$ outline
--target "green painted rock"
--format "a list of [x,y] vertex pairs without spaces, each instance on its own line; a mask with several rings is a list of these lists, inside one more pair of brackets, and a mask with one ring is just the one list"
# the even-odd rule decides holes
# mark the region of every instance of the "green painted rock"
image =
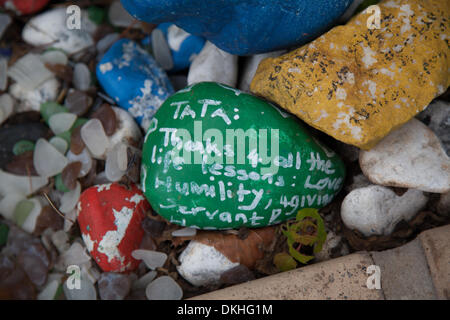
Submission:
[[279,223],[291,218],[302,208],[320,208],[328,204],[341,188],[345,174],[344,165],[337,155],[317,142],[296,119],[268,103],[256,97],[218,83],[204,82],[184,89],[167,99],[155,115],[145,139],[141,174],[143,191],[156,212],[172,223],[205,229],[223,229],[245,227],[255,228]]

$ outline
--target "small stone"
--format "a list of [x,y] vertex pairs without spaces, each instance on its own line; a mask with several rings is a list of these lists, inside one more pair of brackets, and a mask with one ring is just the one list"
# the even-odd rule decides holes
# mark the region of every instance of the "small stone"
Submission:
[[14,102],[12,98],[9,94],[4,94],[0,96],[0,124],[1,124],[9,118],[12,114],[14,110]]
[[102,273],[98,282],[99,293],[101,300],[124,300],[129,293],[131,288],[131,284],[129,276],[115,273],[106,272]]
[[99,119],[101,122],[107,136],[109,136],[113,135],[117,128],[117,122],[116,115],[114,111],[110,105],[106,104],[104,104],[97,110],[91,115],[91,119]]
[[82,166],[81,162],[75,161],[77,162],[70,162],[64,169],[61,174],[62,180],[65,186],[70,190],[72,190],[76,188],[77,183],[77,179],[79,175]]
[[105,168],[105,173],[108,180],[112,182],[116,182],[120,180],[126,172],[128,159],[127,156],[127,146],[123,143],[118,143],[107,155],[106,159]]
[[133,282],[132,287],[133,290],[145,289],[156,277],[157,276],[157,272],[155,271],[149,271],[149,272],[145,274],[145,275]]
[[81,195],[78,206],[78,221],[84,242],[91,255],[102,270],[106,272],[125,272],[134,270],[139,266],[140,262],[132,257],[132,252],[139,248],[141,242],[144,234],[141,224],[146,212],[151,208],[139,189],[134,185],[130,185],[129,189],[118,184],[114,183],[94,186],[87,189]]
[[41,60],[39,56],[31,53],[29,53],[21,58],[15,62],[15,64],[8,69],[8,75],[22,88],[29,91],[34,90],[41,85],[46,81],[52,79],[53,75],[44,65]]
[[33,151],[27,151],[17,156],[16,156],[6,165],[5,170],[10,173],[22,176],[39,176],[34,167]]
[[93,101],[94,100],[85,93],[81,91],[75,90],[70,90],[65,100],[65,106],[67,107],[68,111],[78,116],[82,116],[85,115],[91,106]]
[[77,178],[81,178],[87,176],[90,171],[93,165],[93,161],[88,151],[85,147],[81,153],[77,155],[71,152],[70,150],[66,155],[69,162],[70,163],[81,163],[81,167]]
[[450,191],[450,158],[447,156],[435,134],[417,119],[413,119],[400,128],[392,132],[373,148],[369,151],[361,151],[359,160],[362,171],[368,178],[373,183],[381,185],[405,188],[412,188],[435,193],[445,193]]
[[[8,62],[5,58],[1,58],[0,56],[0,91],[5,91],[7,87],[8,83]],[[1,25],[0,27],[1,29]]]
[[78,127],[74,128],[71,133],[70,140],[70,150],[74,155],[78,155],[82,153],[86,146],[82,138],[81,133],[82,125]]
[[146,295],[148,300],[182,300],[183,292],[181,288],[171,277],[167,276],[161,276],[153,281],[147,286],[146,291]]
[[38,295],[37,298],[37,300],[54,300],[56,297],[57,292],[60,286],[60,282],[56,280],[54,280],[50,282],[46,284],[46,285]]
[[208,41],[200,53],[193,61],[190,67],[188,77],[188,83],[189,85],[201,82],[208,81],[216,82],[228,85],[235,88],[237,82],[238,68],[238,56],[230,54],[220,49],[210,42]]
[[68,113],[67,108],[64,107],[57,103],[52,101],[53,102],[48,102],[44,103],[40,106],[40,110],[41,116],[47,124],[48,123],[49,123],[50,118],[55,115],[62,113]]
[[22,33],[22,37],[24,41],[34,46],[50,46],[54,48],[61,49],[70,55],[80,52],[94,45],[92,35],[95,31],[96,25],[89,20],[85,11],[81,11],[81,29],[75,32],[67,27],[67,17],[66,8],[56,8],[44,12],[31,18],[24,27]]
[[49,143],[53,145],[60,153],[64,155],[68,149],[69,147],[68,142],[62,138],[57,136],[53,136],[49,141]]
[[15,98],[20,101],[16,108],[16,112],[35,111],[39,111],[42,104],[46,102],[56,100],[60,84],[58,80],[54,78],[50,78],[33,90],[28,90],[22,87],[17,83],[10,85],[9,89],[9,93]]
[[67,65],[69,60],[67,55],[63,52],[60,50],[48,50],[43,53],[42,53],[40,57],[41,61],[45,64],[66,66]]
[[54,133],[56,135],[60,134],[71,129],[77,118],[76,114],[70,113],[59,113],[52,115],[49,119],[48,124],[49,122],[49,126]]
[[61,212],[66,214],[72,211],[76,206],[80,197],[81,191],[81,186],[79,182],[76,182],[76,185],[74,189],[68,192],[64,193],[64,194],[61,200],[61,205],[59,209]]
[[138,249],[132,252],[132,256],[137,260],[142,260],[146,265],[149,269],[154,270],[163,266],[164,266],[165,263],[167,259],[167,255],[164,253],[155,251]]
[[34,142],[27,140],[20,140],[14,145],[13,150],[14,155],[18,156],[28,151],[33,151],[35,147],[35,146]]
[[171,51],[168,43],[165,37],[163,32],[159,29],[154,29],[151,35],[153,54],[157,63],[165,70],[171,70],[174,66]]
[[90,86],[91,82],[91,74],[89,69],[86,64],[82,63],[77,63],[74,68],[73,78],[73,82],[74,86],[77,90],[84,91],[88,90]]
[[197,231],[196,229],[192,228],[181,228],[183,229],[176,230],[172,232],[172,236],[175,237],[192,237],[196,235]]
[[34,154],[34,166],[38,174],[43,177],[51,177],[56,175],[62,171],[68,163],[67,158],[63,155],[52,145],[44,139],[40,138],[36,143]]
[[416,117],[427,125],[437,136],[441,142],[447,155],[450,156],[450,103],[446,101],[442,100],[435,100],[421,113]]
[[[343,142],[369,151],[383,138],[426,108],[434,98],[444,93],[450,84],[449,73],[442,70],[447,70],[448,62],[446,55],[441,55],[448,50],[446,35],[449,29],[449,25],[446,20],[450,10],[446,3],[441,1],[413,0],[384,0],[379,3],[380,13],[380,27],[368,30],[368,24],[371,14],[366,9],[353,18],[344,26],[337,26],[312,42],[277,58],[269,58],[262,61],[251,84],[251,91],[256,94],[278,104],[310,125]],[[428,56],[436,56],[438,59],[428,60]],[[436,18],[426,20],[427,15],[432,15]]]
[[103,127],[101,121],[97,119],[90,119],[81,129],[81,136],[84,143],[87,147],[93,156],[96,158],[104,154],[108,146],[109,142]]
[[[168,69],[164,68],[165,70],[169,70],[172,72],[183,70],[189,67],[191,63],[200,52],[204,46],[205,42],[204,38],[192,35],[172,23],[163,23],[158,25],[158,26],[153,32],[157,30],[162,32],[166,42],[165,46],[167,45],[169,49],[169,55],[172,67]],[[158,46],[157,42],[154,41],[152,32],[152,46],[154,53]],[[159,60],[155,54],[155,58],[159,63]]]
[[240,265],[238,263],[230,261],[226,256],[212,246],[207,245],[193,240],[189,242],[188,246],[186,248],[181,254],[178,259],[181,264],[177,268],[177,270],[182,277],[195,286],[200,286],[219,283],[221,275],[225,272]]
[[144,50],[131,40],[121,39],[114,44],[103,57],[97,66],[97,77],[101,85],[108,95],[114,99],[120,107],[129,112],[141,126],[145,130],[146,130],[154,114],[160,106],[173,92],[172,86],[164,70],[160,68],[150,54]]
[[252,80],[261,61],[266,58],[273,57],[277,57],[286,52],[282,49],[281,51],[277,51],[266,53],[259,54],[250,56],[246,58],[240,81],[239,89],[246,92],[250,92],[250,85]]
[[80,279],[80,289],[75,288],[71,289],[67,286],[67,282],[71,279],[67,279],[63,286],[64,293],[67,300],[97,300],[97,293],[95,288],[92,282],[89,280]]
[[381,186],[372,185],[371,186],[354,190],[347,195],[342,203],[341,210],[341,216],[343,221],[348,228],[357,230],[367,237],[374,235],[390,235],[393,231],[398,222],[402,220],[409,221],[425,206],[428,200],[424,193],[418,190],[410,189],[401,196],[397,196],[391,189]]

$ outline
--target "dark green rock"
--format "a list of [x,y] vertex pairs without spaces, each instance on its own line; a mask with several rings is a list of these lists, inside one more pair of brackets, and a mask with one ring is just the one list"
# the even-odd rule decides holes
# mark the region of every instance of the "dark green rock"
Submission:
[[155,211],[173,223],[207,229],[221,229],[245,227],[261,227],[278,223],[294,217],[301,208],[321,208],[329,203],[341,188],[345,175],[344,165],[336,154],[317,142],[306,130],[298,120],[259,98],[217,83],[200,83],[178,92],[166,100],[155,115],[144,142],[141,176],[143,191]]

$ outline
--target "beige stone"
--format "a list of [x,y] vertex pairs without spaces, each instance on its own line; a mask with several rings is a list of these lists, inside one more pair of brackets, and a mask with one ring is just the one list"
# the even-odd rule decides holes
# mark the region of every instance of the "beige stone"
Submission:
[[419,239],[421,240],[427,259],[429,267],[438,298],[450,300],[450,245],[449,247],[450,239],[450,225],[445,226],[428,230],[420,234]]
[[378,300],[383,299],[383,294],[381,290],[373,289],[368,289],[366,284],[369,276],[366,271],[369,266],[374,264],[372,259],[368,253],[356,253],[350,255],[285,272],[227,288],[192,298],[198,300],[276,300],[322,299],[357,299]]
[[338,26],[309,44],[279,57],[266,59],[261,62],[250,87],[251,91],[272,101],[296,115],[309,124],[343,142],[368,150],[390,132],[405,123],[428,106],[435,97],[445,92],[450,84],[448,68],[450,64],[449,33],[448,17],[450,13],[450,2],[439,0],[383,0],[379,6],[381,13],[381,24],[379,29],[368,29],[368,20],[374,14],[366,10],[355,17],[345,26]]

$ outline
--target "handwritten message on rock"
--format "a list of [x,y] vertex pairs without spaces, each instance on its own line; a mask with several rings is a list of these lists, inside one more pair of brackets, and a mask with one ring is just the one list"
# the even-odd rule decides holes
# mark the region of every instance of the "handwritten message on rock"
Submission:
[[302,208],[320,208],[328,204],[339,191],[345,176],[344,165],[337,155],[310,136],[298,120],[259,98],[221,84],[212,82],[204,82],[183,89],[166,100],[157,112],[152,120],[144,142],[142,171],[142,185],[144,193],[156,212],[175,224],[205,229],[223,229],[245,227],[255,228],[276,224],[291,218]]

